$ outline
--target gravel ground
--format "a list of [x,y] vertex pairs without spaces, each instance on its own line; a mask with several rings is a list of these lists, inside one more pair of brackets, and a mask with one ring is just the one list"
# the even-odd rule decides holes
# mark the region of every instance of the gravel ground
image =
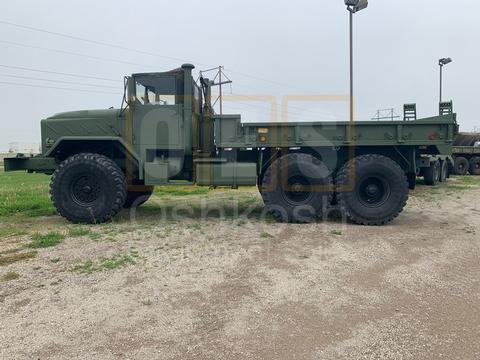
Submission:
[[[133,223],[120,219],[118,223],[84,229],[85,234],[70,235],[58,246],[39,250],[35,258],[0,267],[0,274],[17,273],[20,278],[0,283],[0,359],[397,359],[480,359],[480,238],[480,187],[464,191],[437,190],[420,187],[411,198],[407,208],[397,220],[385,227],[362,227],[337,220],[307,225],[287,225],[261,221],[257,211],[247,220],[234,216],[215,216],[213,211],[203,218],[194,214],[179,220],[158,221],[159,208],[149,204]],[[29,231],[71,230],[60,217],[49,217],[22,224]],[[28,235],[16,235],[0,240],[0,251],[11,251],[29,240]],[[261,201],[254,192],[227,192],[225,196],[242,197],[258,211]]]

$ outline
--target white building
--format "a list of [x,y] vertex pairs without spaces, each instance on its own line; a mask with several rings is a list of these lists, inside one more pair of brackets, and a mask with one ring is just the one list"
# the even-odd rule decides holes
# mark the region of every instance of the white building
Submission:
[[9,148],[8,152],[10,153],[37,154],[41,153],[41,145],[38,143],[30,143],[12,142],[14,143],[9,143]]

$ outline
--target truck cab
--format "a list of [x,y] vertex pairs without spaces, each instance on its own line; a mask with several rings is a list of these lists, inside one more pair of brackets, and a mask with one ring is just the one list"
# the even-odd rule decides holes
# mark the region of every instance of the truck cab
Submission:
[[125,139],[130,142],[141,163],[139,179],[151,185],[168,183],[168,179],[173,179],[193,181],[193,156],[199,145],[198,132],[199,124],[202,118],[202,90],[194,81],[192,75],[193,65],[184,64],[181,68],[161,73],[144,73],[134,74],[127,78],[127,107],[125,117]]

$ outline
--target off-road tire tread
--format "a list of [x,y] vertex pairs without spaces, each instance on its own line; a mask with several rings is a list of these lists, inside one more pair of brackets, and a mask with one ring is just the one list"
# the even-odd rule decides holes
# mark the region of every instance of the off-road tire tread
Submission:
[[[59,165],[51,177],[50,186],[50,194],[53,205],[60,215],[73,223],[103,223],[108,221],[121,211],[125,202],[127,194],[127,184],[125,176],[123,172],[115,162],[106,156],[94,153],[80,153],[71,156],[59,164]],[[98,216],[89,220],[81,219],[64,212],[57,199],[55,194],[59,192],[57,179],[67,166],[76,162],[95,162],[107,169],[107,171],[114,180],[115,186],[115,198],[114,205],[109,210]]]
[[409,185],[407,177],[399,165],[394,161],[386,156],[375,154],[369,154],[365,155],[362,155],[355,158],[346,163],[338,172],[335,179],[336,186],[348,184],[348,178],[355,161],[357,164],[362,164],[374,162],[375,163],[382,163],[390,167],[395,171],[403,175],[397,180],[405,185],[406,195],[401,202],[401,206],[393,213],[389,216],[385,218],[377,220],[369,220],[355,214],[348,206],[346,198],[349,194],[345,192],[336,192],[336,196],[340,207],[344,212],[348,219],[360,225],[371,226],[380,226],[385,225],[397,218],[407,204],[409,191]]
[[480,162],[480,157],[476,156],[474,157],[472,157],[469,162],[469,170],[470,174],[476,176],[480,175],[480,169],[475,169],[475,162]]
[[[275,205],[275,201],[271,192],[264,190],[270,186],[263,186],[264,183],[271,184],[274,177],[273,168],[279,168],[281,164],[281,161],[287,161],[287,163],[297,163],[305,159],[313,156],[308,154],[302,153],[291,153],[293,154],[288,154],[275,160],[276,164],[274,166],[273,162],[268,168],[264,174],[262,178],[262,184],[259,184],[259,189],[263,200],[268,209],[270,204]],[[271,212],[272,216],[279,222],[297,223],[308,223],[312,221],[302,220],[297,218],[289,217],[286,219],[281,216],[278,212]],[[333,191],[327,195],[327,206],[330,206],[334,195]],[[325,179],[333,188],[333,178],[330,172],[330,175]],[[317,160],[322,164],[318,166],[326,166],[321,160]],[[323,215],[318,213],[317,213],[317,218]]]
[[[456,157],[454,161],[454,171],[456,175],[458,175],[462,176],[467,175],[467,174],[469,170],[469,164],[470,166],[468,159],[462,156],[458,157]],[[465,166],[463,172],[460,172],[458,169],[458,165],[461,163],[459,162],[463,162]]]

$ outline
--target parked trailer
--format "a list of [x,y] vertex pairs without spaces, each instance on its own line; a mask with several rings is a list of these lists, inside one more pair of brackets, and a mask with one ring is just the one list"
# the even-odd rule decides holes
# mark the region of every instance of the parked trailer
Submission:
[[399,215],[407,201],[409,190],[415,187],[417,173],[434,171],[443,155],[451,153],[452,142],[458,131],[455,113],[408,121],[371,121],[361,122],[241,123],[241,115],[218,115],[212,110],[211,97],[212,80],[201,78],[199,86],[192,78],[193,65],[185,64],[180,68],[169,72],[135,74],[126,78],[126,107],[121,109],[69,112],[55,115],[41,122],[42,140],[42,154],[34,157],[22,156],[5,160],[5,171],[22,170],[52,174],[51,189],[52,201],[60,214],[73,223],[99,223],[108,221],[124,207],[137,206],[147,200],[156,185],[188,185],[240,187],[257,185],[268,211],[280,220],[292,222],[309,222],[324,215],[332,203],[338,203],[350,220],[360,224],[371,225],[384,225]]
[[480,134],[476,133],[460,133],[457,137],[454,142],[452,151],[454,160],[454,172],[458,175],[465,175],[469,172],[472,175],[480,175]]

